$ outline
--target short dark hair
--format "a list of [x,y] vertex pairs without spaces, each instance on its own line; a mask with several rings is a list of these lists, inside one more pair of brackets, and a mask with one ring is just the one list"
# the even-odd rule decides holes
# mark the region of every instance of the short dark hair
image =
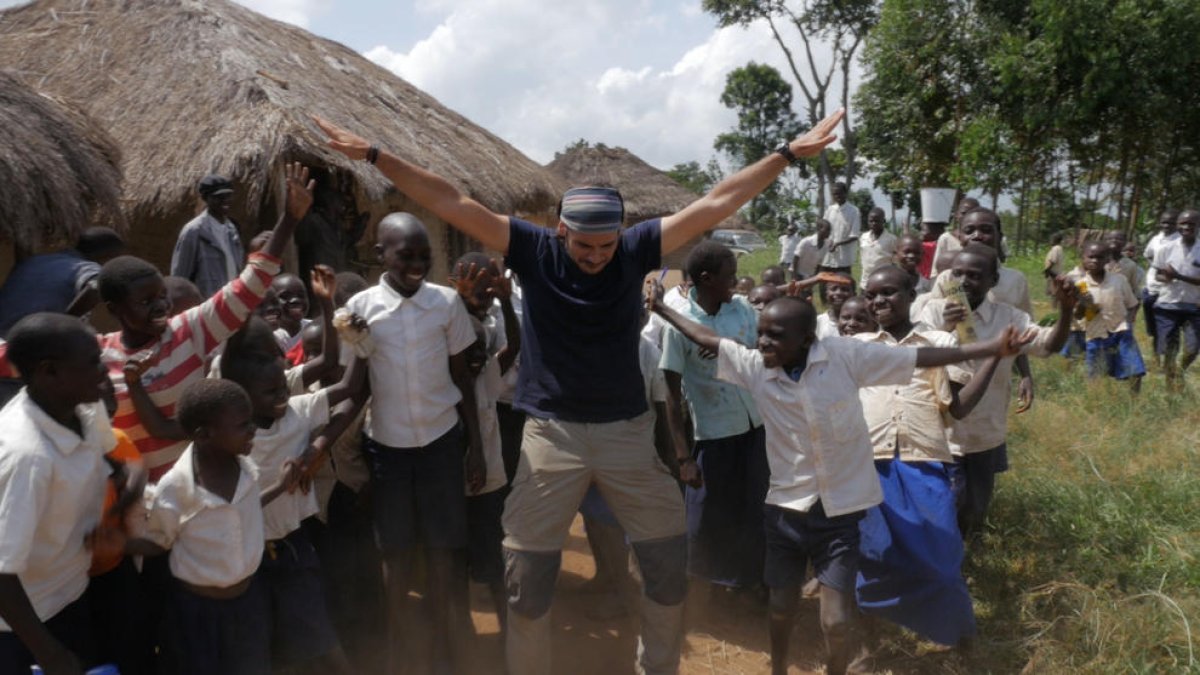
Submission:
[[368,288],[369,284],[365,278],[358,274],[353,272],[341,272],[336,275],[337,289],[334,295],[334,302],[337,307],[342,307],[356,294]]
[[198,381],[188,387],[181,396],[177,408],[177,419],[186,434],[193,436],[202,427],[214,423],[221,413],[232,408],[240,408],[249,412],[251,405],[248,395],[238,384],[226,379],[206,379]]
[[970,255],[978,256],[987,260],[992,267],[994,273],[998,274],[1000,261],[999,252],[995,249],[987,245],[976,242],[972,242],[963,247],[955,256]]
[[114,258],[104,264],[98,277],[99,294],[104,302],[120,302],[127,297],[133,284],[147,277],[160,276],[160,272],[150,263],[135,256],[126,255]]
[[888,263],[874,269],[864,280],[864,286],[867,279],[881,273],[890,273],[895,274],[898,278],[902,279],[904,290],[915,290],[915,283],[912,277],[902,268],[894,264]]
[[93,226],[85,229],[79,236],[74,247],[84,257],[90,259],[125,250],[125,241],[116,231],[110,228],[101,226]]
[[778,304],[781,309],[789,314],[796,314],[795,318],[800,322],[800,327],[806,332],[815,332],[817,315],[815,308],[810,302],[795,296],[784,295],[773,300],[766,305],[763,310],[765,312]]
[[222,356],[221,371],[223,376],[226,372],[226,365],[231,361],[254,357],[269,358],[278,358],[284,356],[283,352],[274,336],[274,332],[264,318],[256,314],[251,314],[244,325],[227,340],[225,350]]
[[703,271],[713,275],[717,274],[722,266],[727,260],[735,258],[733,252],[726,246],[716,241],[706,239],[698,243],[689,253],[685,261],[685,266],[688,277],[694,281],[698,279]]
[[264,379],[267,375],[264,371],[270,368],[278,368],[286,374],[286,367],[281,357],[259,352],[251,352],[230,354],[227,352],[222,358],[220,366],[221,377],[237,384],[246,389],[249,384],[258,380]]
[[20,373],[26,383],[39,362],[61,358],[77,349],[77,341],[81,338],[95,340],[95,332],[78,318],[64,314],[49,312],[39,312],[22,317],[8,332],[7,358]]

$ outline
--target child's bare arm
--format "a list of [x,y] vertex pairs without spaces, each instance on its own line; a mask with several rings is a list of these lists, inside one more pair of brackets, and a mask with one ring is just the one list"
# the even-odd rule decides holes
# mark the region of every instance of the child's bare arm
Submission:
[[358,398],[357,394],[364,389],[366,385],[368,368],[366,359],[355,358],[345,370],[340,381],[326,389],[329,404],[331,408],[350,398]]
[[1018,387],[1018,403],[1015,413],[1023,413],[1030,409],[1034,400],[1034,383],[1027,354],[1020,354],[1015,360],[1015,366],[1020,376]]
[[688,447],[683,412],[683,400],[680,374],[670,370],[663,370],[667,393],[666,396],[665,415],[676,462],[679,467],[679,481],[698,489],[703,483],[698,467]]
[[802,292],[820,283],[846,284],[850,283],[848,277],[830,272],[819,272],[819,273],[809,277],[801,279],[795,279],[788,283],[777,286],[777,289],[784,294],[795,297],[801,295]]
[[142,375],[157,361],[158,355],[154,352],[144,352],[130,358],[123,367],[125,382],[130,395],[130,399],[139,418],[146,430],[152,437],[170,440],[187,440],[187,435],[178,422],[166,416],[153,402],[141,381]]
[[294,460],[288,460],[284,464],[280,475],[275,482],[269,487],[261,492],[261,504],[265,506],[286,492],[292,491],[299,482],[301,477],[298,463]]
[[451,378],[461,395],[458,410],[466,428],[468,445],[465,458],[467,483],[471,494],[477,493],[486,483],[486,468],[482,452],[482,445],[474,387],[474,381],[466,362],[466,350],[450,357],[449,362]]
[[18,638],[32,654],[37,662],[46,673],[58,673],[83,674],[83,669],[79,658],[53,636],[37,615],[19,578],[14,574],[0,574],[0,615]]
[[324,265],[316,265],[311,274],[313,295],[317,298],[321,313],[322,329],[322,350],[321,354],[304,364],[302,372],[303,385],[307,387],[320,380],[336,368],[340,352],[340,343],[337,332],[333,325],[333,317],[335,310],[333,300],[337,288],[336,275],[331,267]]
[[951,416],[958,420],[965,418],[977,405],[985,393],[997,369],[1001,358],[996,355],[987,359],[966,385],[951,381],[952,400],[949,409]]
[[647,305],[649,310],[655,312],[687,338],[702,348],[715,353],[719,352],[720,336],[710,329],[687,319],[663,303],[661,286],[655,282],[648,290]]
[[311,440],[309,448],[301,458],[301,471],[303,475],[303,480],[311,479],[323,464],[329,459],[331,449],[358,415],[364,404],[352,398],[340,403],[332,410],[329,421],[318,435]]

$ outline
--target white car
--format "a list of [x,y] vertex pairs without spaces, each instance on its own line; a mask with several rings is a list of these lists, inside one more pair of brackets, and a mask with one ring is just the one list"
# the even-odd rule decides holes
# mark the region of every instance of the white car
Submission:
[[767,248],[767,244],[756,231],[719,229],[712,232],[711,239],[727,246],[740,256],[745,253],[749,253]]

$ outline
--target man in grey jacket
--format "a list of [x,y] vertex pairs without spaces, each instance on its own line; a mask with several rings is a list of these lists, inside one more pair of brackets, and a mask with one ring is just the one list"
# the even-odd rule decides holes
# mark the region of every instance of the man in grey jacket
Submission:
[[170,275],[185,278],[193,282],[205,298],[210,297],[236,276],[244,262],[244,251],[237,226],[229,217],[234,190],[231,182],[223,176],[209,175],[199,182],[198,191],[207,206],[205,210],[181,229],[173,254],[170,267]]

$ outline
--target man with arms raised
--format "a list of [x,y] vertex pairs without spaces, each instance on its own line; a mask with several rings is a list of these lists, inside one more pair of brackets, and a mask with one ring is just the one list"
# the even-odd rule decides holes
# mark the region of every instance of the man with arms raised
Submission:
[[520,277],[523,290],[522,363],[514,406],[528,414],[521,461],[504,513],[507,594],[509,600],[508,665],[514,675],[549,675],[551,626],[548,612],[569,526],[590,482],[595,482],[627,533],[640,563],[645,585],[638,671],[648,673],[677,672],[682,638],[682,605],[686,592],[684,507],[673,478],[657,458],[638,360],[638,336],[644,276],[661,265],[662,257],[721,222],[772,183],[796,158],[814,156],[836,138],[830,134],[844,113],[839,110],[802,136],[727,179],[680,212],[622,230],[623,202],[615,189],[592,186],[569,189],[561,201],[557,229],[547,229],[494,213],[460,192],[447,181],[319,118],[315,121],[330,138],[329,145],[352,159],[371,161],[408,197],[488,248],[505,253],[508,267]]

